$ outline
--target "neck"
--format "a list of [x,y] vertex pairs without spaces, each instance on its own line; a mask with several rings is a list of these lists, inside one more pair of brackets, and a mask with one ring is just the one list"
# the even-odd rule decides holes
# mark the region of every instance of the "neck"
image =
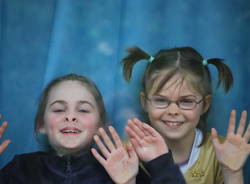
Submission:
[[64,156],[70,155],[73,156],[80,156],[85,153],[90,151],[90,148],[89,147],[85,147],[81,149],[59,149],[55,150],[56,154],[61,157]]
[[195,129],[194,131],[190,133],[181,139],[179,140],[174,140],[165,138],[165,140],[169,148],[172,152],[173,158],[175,163],[183,163],[189,160],[190,155],[194,141],[195,135]]

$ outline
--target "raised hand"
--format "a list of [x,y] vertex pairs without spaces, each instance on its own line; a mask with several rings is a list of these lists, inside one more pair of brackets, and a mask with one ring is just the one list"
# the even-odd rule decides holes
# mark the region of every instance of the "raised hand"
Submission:
[[235,132],[236,112],[237,111],[233,110],[231,111],[230,117],[229,124],[227,132],[226,139],[223,143],[220,143],[217,136],[217,131],[213,128],[211,133],[212,137],[212,141],[214,146],[217,159],[222,165],[227,167],[234,172],[240,170],[243,166],[250,152],[250,145],[248,142],[250,138],[250,122],[248,125],[246,131],[245,129],[245,125],[247,118],[247,112],[245,111],[242,112],[241,117],[238,128]]
[[94,139],[99,148],[103,155],[102,157],[99,153],[98,153],[96,149],[92,148],[91,151],[94,156],[101,164],[106,170],[107,172],[115,183],[120,184],[131,184],[135,183],[136,176],[138,172],[139,164],[138,158],[131,144],[124,145],[113,127],[109,126],[109,130],[111,134],[113,141],[110,139],[104,129],[102,128],[99,129],[99,133],[103,141],[102,143],[101,139],[96,135],[95,134]]
[[147,124],[146,123],[142,123],[141,121],[137,119],[132,119],[134,120],[128,120],[128,124],[125,128],[129,136],[130,136],[131,142],[137,154],[142,161],[147,162],[152,160],[164,154],[169,152],[166,144],[162,136],[153,128]]
[[[0,145],[0,154],[2,154],[5,149],[6,149],[8,145],[11,141],[10,140],[7,140],[3,141]],[[4,134],[6,127],[7,129],[8,123],[9,122],[4,121],[0,127],[0,138],[2,138]],[[0,120],[2,118],[1,114],[0,116]]]

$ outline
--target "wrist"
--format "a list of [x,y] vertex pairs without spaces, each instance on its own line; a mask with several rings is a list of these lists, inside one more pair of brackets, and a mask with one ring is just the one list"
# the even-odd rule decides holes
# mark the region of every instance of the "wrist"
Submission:
[[164,151],[159,153],[158,153],[149,158],[145,160],[143,160],[145,163],[146,161],[146,163],[156,159],[162,156],[163,155],[167,154],[169,151]]
[[243,173],[242,169],[237,170],[235,171],[226,166],[222,166],[222,170],[224,178],[225,184],[233,184],[238,183],[236,184],[241,184],[245,183],[243,181]]
[[242,172],[242,168],[236,169],[234,169],[222,164],[220,164],[223,172],[230,174],[238,174]]
[[119,183],[115,183],[118,184],[136,184],[136,177],[134,177],[129,180],[125,182]]

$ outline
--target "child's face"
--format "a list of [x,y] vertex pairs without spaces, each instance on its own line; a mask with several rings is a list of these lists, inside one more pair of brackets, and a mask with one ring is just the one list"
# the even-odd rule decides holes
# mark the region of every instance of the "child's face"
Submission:
[[[149,94],[148,98],[151,98],[153,96],[159,96],[167,99],[173,102],[168,105],[168,107],[161,109],[154,107],[150,101],[146,99],[145,108],[148,113],[150,121],[152,126],[158,130],[163,136],[165,138],[169,140],[174,140],[193,139],[195,129],[200,119],[200,116],[205,112],[206,112],[210,104],[207,98],[203,98],[203,96],[191,88],[186,80],[182,81],[182,76],[176,75],[168,81],[163,88],[158,94]],[[195,104],[194,108],[190,110],[186,110],[180,109],[176,103],[173,103],[179,100],[182,100],[184,107],[190,100],[194,100],[201,103]],[[152,92],[155,90],[153,89],[150,91]],[[205,104],[204,100],[207,101]]]
[[77,81],[63,81],[53,88],[50,92],[48,100],[46,107],[44,118],[44,125],[43,130],[47,134],[50,144],[57,153],[58,155],[73,154],[80,154],[83,149],[88,146],[97,130],[100,125],[100,118],[99,113],[96,102],[93,96],[86,87]]

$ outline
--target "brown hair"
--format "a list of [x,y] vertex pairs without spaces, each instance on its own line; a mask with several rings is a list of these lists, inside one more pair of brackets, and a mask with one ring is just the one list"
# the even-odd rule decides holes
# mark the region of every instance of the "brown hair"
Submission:
[[93,81],[92,81],[86,77],[80,75],[74,74],[67,74],[69,75],[62,76],[55,79],[50,82],[44,90],[41,95],[39,101],[39,103],[37,111],[35,118],[35,132],[38,133],[40,128],[43,127],[44,123],[44,117],[45,109],[47,104],[50,91],[57,85],[62,82],[65,81],[79,81],[82,85],[87,87],[87,88],[93,96],[96,101],[98,109],[99,110],[101,123],[104,123],[106,120],[106,115],[105,108],[102,96],[100,92],[96,86]]
[[[159,83],[156,87],[156,91],[153,93],[158,93],[164,86],[167,81],[172,78],[175,74],[180,73],[183,77],[182,81],[187,78],[191,84],[194,89],[198,92],[204,97],[212,94],[212,88],[211,75],[209,69],[207,65],[210,64],[214,65],[218,71],[218,75],[217,88],[222,84],[226,93],[229,90],[233,83],[233,78],[232,73],[229,67],[225,64],[223,59],[215,58],[210,59],[206,60],[207,64],[203,64],[204,59],[194,48],[190,47],[181,47],[177,48],[173,48],[164,50],[160,50],[154,57],[152,61],[147,64],[142,82],[142,90],[147,96],[153,85],[155,80],[161,77]],[[130,80],[133,68],[136,63],[142,60],[148,60],[152,57],[148,53],[137,47],[133,47],[128,49],[128,55],[122,60],[123,68],[123,72],[124,78],[128,81]],[[206,123],[207,117],[208,112],[202,115],[199,123],[197,127],[201,130],[204,136],[206,135],[207,131]],[[202,144],[205,140],[203,138]]]

